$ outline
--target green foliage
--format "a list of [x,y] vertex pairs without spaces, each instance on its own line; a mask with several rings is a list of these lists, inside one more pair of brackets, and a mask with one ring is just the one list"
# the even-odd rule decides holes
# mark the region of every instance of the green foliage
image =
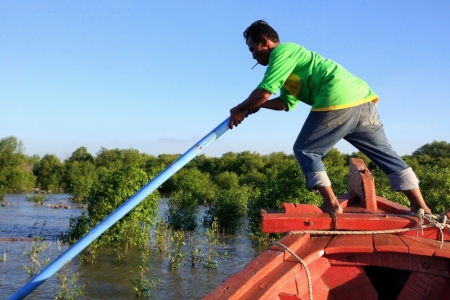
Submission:
[[172,229],[179,230],[181,229],[186,230],[193,230],[196,226],[197,222],[196,219],[196,215],[198,208],[198,204],[197,199],[190,193],[183,190],[177,191],[179,192],[174,192],[169,200],[167,214],[167,222]]
[[267,208],[281,211],[281,203],[308,203],[318,205],[320,205],[322,199],[318,194],[307,191],[306,187],[306,180],[297,162],[292,161],[288,164],[284,164],[284,169],[279,169],[274,177],[269,179],[263,186],[259,187],[259,193],[249,198],[247,215],[249,220],[249,228],[253,237],[258,240],[263,241],[269,241],[270,237],[267,239],[263,237],[265,236],[261,231],[261,208]]
[[[332,182],[332,186],[333,190],[337,197],[338,196],[344,194],[348,192],[348,165],[347,167],[341,166],[331,166],[326,169],[331,182]],[[306,191],[306,187],[302,192],[302,197],[306,197],[304,195],[305,192],[308,196],[310,196],[314,195],[314,199],[311,203],[319,204],[318,203],[315,199],[317,199],[317,194],[312,194]]]
[[[150,180],[149,175],[141,168],[135,165],[128,165],[114,171],[106,173],[92,188],[86,199],[88,206],[88,216],[83,215],[79,217],[71,219],[70,229],[63,239],[69,242],[73,242],[79,238],[83,234],[95,226],[103,220],[125,201],[133,195]],[[90,262],[94,261],[99,248],[105,246],[113,246],[116,250],[118,262],[122,257],[122,252],[132,246],[143,245],[149,240],[148,231],[157,212],[157,203],[159,196],[158,192],[153,192],[130,212],[117,222],[96,240],[96,244],[91,244],[92,247],[87,249],[86,256],[83,260]]]
[[75,284],[78,279],[79,275],[78,273],[74,273],[70,275],[70,269],[67,263],[60,271],[55,274],[55,276],[59,284],[59,287],[53,287],[53,290],[56,300],[74,300],[81,296],[85,288],[85,284],[80,286]]
[[47,154],[42,157],[40,161],[36,163],[33,167],[33,172],[37,179],[37,184],[39,188],[51,191],[54,190],[59,190],[62,186],[63,169],[63,165],[58,157],[52,154]]
[[359,151],[358,152],[354,152],[350,154],[348,161],[346,166],[348,166],[350,157],[351,158],[357,158],[362,159],[368,168],[371,169],[377,167],[373,163],[366,155]]
[[207,212],[205,219],[210,220],[216,220],[220,228],[236,229],[240,223],[241,218],[245,216],[247,208],[247,201],[252,193],[252,188],[244,186],[240,188],[235,187],[225,190],[221,190],[217,195],[216,201],[210,204],[210,208]]
[[24,199],[27,201],[36,203],[34,204],[36,205],[41,205],[47,200],[47,196],[42,194],[36,194],[32,196],[28,196]]
[[158,154],[158,158],[162,163],[165,167],[166,167],[171,164],[181,156],[180,154],[160,154],[159,156]]
[[96,261],[100,250],[102,246],[101,242],[97,239],[96,239],[85,249],[79,257],[79,261],[84,264],[94,264]]
[[236,173],[226,171],[221,173],[214,177],[214,181],[220,189],[225,189],[238,188],[239,186],[239,179]]
[[[240,186],[249,186],[258,187],[264,185],[267,179],[267,176],[271,176],[254,170],[249,173],[239,175],[239,182]],[[271,172],[273,170],[267,169],[265,171]]]
[[184,232],[180,230],[176,230],[178,231],[172,231],[169,238],[170,242],[170,248],[168,252],[167,251],[168,263],[168,268],[171,269],[177,269],[183,266],[186,255],[185,252],[186,251],[182,248],[186,245]]
[[450,209],[450,167],[427,166],[422,168],[416,172],[420,180],[420,185],[423,197],[433,213],[444,213]]
[[390,186],[390,183],[387,176],[377,167],[375,167],[370,170],[375,180],[375,184],[376,194],[377,195],[390,200],[394,202],[398,203],[407,207],[411,206],[410,205],[408,200],[404,194],[400,192],[393,191]]
[[125,166],[133,165],[142,166],[145,162],[145,155],[141,154],[138,150],[134,149],[107,149],[102,147],[97,153],[95,159],[95,165],[98,167],[104,167],[109,170],[116,170],[121,168]]
[[90,219],[84,212],[80,215],[75,217],[71,216],[69,220],[69,228],[70,228],[67,232],[60,235],[59,240],[63,242],[64,243],[72,244],[79,240],[82,237],[89,231],[91,227]]
[[196,168],[190,168],[181,170],[174,176],[173,187],[174,188],[169,204],[167,220],[169,225],[174,229],[194,230],[196,226],[196,214],[199,204],[211,202],[214,198],[217,188],[217,187],[212,181],[209,174],[202,172]]
[[[228,152],[219,157],[198,156],[160,187],[159,192],[171,197],[166,219],[172,228],[195,230],[197,221],[196,216],[198,204],[210,204],[212,213],[221,227],[231,227],[244,214],[246,201],[250,229],[254,238],[267,241],[275,236],[261,234],[260,228],[260,212],[261,208],[281,209],[280,204],[285,202],[321,204],[322,200],[318,194],[307,191],[305,187],[305,179],[294,156],[279,152],[263,155],[248,151],[238,153]],[[72,244],[132,195],[152,177],[179,158],[180,154],[163,154],[156,157],[142,153],[134,149],[101,149],[94,158],[85,147],[78,148],[63,163],[54,155],[48,154],[41,158],[37,155],[30,157],[23,154],[23,143],[15,137],[0,138],[0,200],[7,192],[27,191],[34,187],[53,190],[63,187],[76,198],[88,204],[88,215],[71,218],[70,225],[71,230],[63,237]],[[403,156],[404,160],[412,167],[421,180],[420,186],[425,199],[432,211],[443,212],[449,208],[448,175],[450,164],[450,143],[434,141],[421,147],[411,155]],[[152,205],[143,203],[111,229],[85,251],[87,261],[93,261],[100,247],[111,245],[115,247],[118,261],[128,246],[141,244],[146,238],[146,232],[156,209],[157,194],[150,196]],[[363,153],[342,154],[336,149],[332,149],[323,159],[336,196],[347,192],[347,182],[348,164],[350,156],[363,159],[376,178],[376,194],[405,205],[410,205],[404,194],[391,191],[388,179]]]
[[1,185],[0,186],[0,202],[1,202],[5,201],[5,197],[7,193],[7,188],[5,186]]
[[174,182],[174,192],[181,191],[190,194],[200,203],[209,202],[214,198],[216,189],[215,185],[211,179],[209,174],[202,172],[196,168],[187,168],[181,170],[173,176]]
[[344,167],[349,164],[346,156],[341,154],[336,148],[332,148],[323,158],[322,160],[327,170],[331,167]]
[[64,180],[67,191],[73,195],[75,200],[84,200],[87,196],[94,183],[96,183],[98,179],[98,175],[96,171],[96,167],[94,163],[94,157],[88,153],[86,147],[79,147],[65,162],[65,173]]
[[[146,172],[134,165],[130,165],[121,168],[107,175],[97,184],[92,189],[87,198],[88,208],[88,213],[92,226],[96,225],[116,209],[120,205],[134,194],[150,180]],[[147,241],[148,234],[147,230],[157,212],[157,202],[159,198],[157,193],[153,193],[147,197],[136,207],[129,213],[108,230],[108,234],[101,236],[102,241],[107,245],[114,245],[123,240],[122,237],[126,237],[126,248],[131,245],[141,245]]]
[[76,161],[79,162],[87,162],[94,163],[94,158],[88,151],[86,147],[82,146],[74,151],[70,157],[64,162],[69,163],[71,163]]
[[422,146],[412,153],[412,156],[418,158],[420,162],[429,164],[430,162],[435,164],[444,159],[446,163],[450,162],[450,161],[445,159],[450,159],[450,143],[443,141],[439,142],[434,140],[432,143],[426,144]]
[[30,277],[33,277],[39,273],[43,268],[46,265],[50,262],[49,258],[41,260],[41,255],[44,250],[48,248],[43,238],[39,238],[32,242],[31,249],[23,253],[24,255],[29,257],[29,266],[22,266],[22,269],[24,269]]
[[36,178],[30,171],[33,164],[37,157],[29,157],[23,154],[24,147],[22,141],[12,136],[9,137],[0,139],[0,186],[3,186],[7,190],[15,192],[25,192],[30,190],[34,186]]
[[135,297],[140,299],[145,298],[149,298],[152,296],[151,292],[160,281],[160,279],[156,280],[158,281],[149,280],[145,273],[146,273],[149,267],[148,263],[148,259],[149,251],[147,247],[142,251],[141,258],[141,263],[139,267],[139,278],[131,279],[130,280],[133,285],[135,292]]
[[167,251],[168,245],[167,236],[168,238],[168,224],[162,219],[157,218],[155,222],[154,223],[154,231],[155,241],[153,247],[153,248],[158,250],[161,254]]
[[188,239],[189,245],[189,251],[186,260],[192,268],[193,268],[203,263],[203,254],[200,247],[202,242],[203,233],[200,230],[200,226],[197,226],[196,230],[190,235]]
[[205,241],[207,248],[206,257],[204,260],[204,265],[205,267],[214,269],[218,267],[218,262],[217,258],[227,256],[227,252],[221,252],[223,253],[218,252],[218,248],[223,248],[225,245],[219,241],[218,236],[219,229],[219,225],[216,218],[214,219],[211,225],[211,228],[206,230],[205,237]]

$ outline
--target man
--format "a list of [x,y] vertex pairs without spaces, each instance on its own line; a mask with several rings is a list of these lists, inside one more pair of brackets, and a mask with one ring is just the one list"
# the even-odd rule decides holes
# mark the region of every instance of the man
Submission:
[[[251,93],[247,99],[230,110],[231,117],[229,127],[238,126],[248,114],[256,113],[260,108],[285,111],[293,109],[300,101],[312,106],[311,111],[304,124],[294,145],[294,153],[306,177],[307,187],[310,191],[319,191],[323,198],[321,209],[325,212],[342,213],[342,209],[337,200],[321,159],[340,139],[345,139],[376,163],[388,177],[393,190],[404,192],[415,210],[422,208],[427,213],[431,212],[424,201],[419,188],[419,180],[413,171],[395,152],[387,140],[375,104],[379,98],[362,79],[354,76],[340,65],[294,43],[280,43],[277,32],[263,20],[258,20],[249,26],[243,33],[248,47],[257,63],[267,67],[263,80]],[[280,96],[269,100],[270,95],[280,92]]]

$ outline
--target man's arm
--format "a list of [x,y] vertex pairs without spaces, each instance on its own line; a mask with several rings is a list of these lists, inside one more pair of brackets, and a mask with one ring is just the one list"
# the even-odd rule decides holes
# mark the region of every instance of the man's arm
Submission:
[[278,97],[267,101],[260,106],[260,107],[273,110],[281,110],[285,111],[287,109],[286,104],[281,100],[282,99]]
[[254,89],[248,98],[241,103],[230,110],[230,119],[229,128],[232,130],[233,126],[237,126],[246,118],[247,111],[251,112],[252,109],[259,107],[267,101],[271,95],[271,93],[263,89]]

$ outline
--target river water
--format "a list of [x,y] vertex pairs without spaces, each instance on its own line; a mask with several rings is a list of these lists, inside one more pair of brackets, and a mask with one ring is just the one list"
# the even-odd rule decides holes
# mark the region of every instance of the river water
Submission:
[[[191,269],[187,264],[176,270],[169,270],[167,257],[154,251],[150,251],[149,262],[149,268],[146,274],[150,280],[160,280],[159,284],[152,290],[152,299],[200,299],[213,290],[231,275],[243,269],[246,264],[264,250],[249,239],[242,229],[240,234],[220,234],[220,241],[226,244],[224,248],[228,254],[228,258],[220,258],[217,270],[200,267]],[[31,202],[25,201],[26,195],[6,195],[6,201],[10,204],[5,207],[0,207],[0,238],[22,238],[40,236],[45,237],[48,248],[41,253],[41,258],[49,258],[53,260],[61,253],[68,249],[57,241],[57,236],[68,229],[70,216],[77,216],[86,210],[77,203],[70,200],[70,195],[64,194],[48,195],[47,201],[41,206],[36,206]],[[142,249],[131,249],[119,265],[115,261],[115,252],[111,250],[102,250],[96,263],[92,265],[79,264],[76,257],[70,265],[71,272],[79,272],[79,278],[76,284],[85,286],[83,293],[78,299],[134,299],[134,291],[130,279],[139,277],[139,270]],[[30,278],[22,266],[29,266],[29,260],[23,253],[32,247],[32,242],[26,241],[0,241],[0,258],[6,258],[0,265],[0,299],[6,299],[28,282]],[[54,275],[29,295],[26,299],[55,299],[54,288],[59,286]],[[69,204],[71,209],[54,209],[47,206],[61,202]],[[162,199],[159,206],[161,214],[167,205],[167,199]],[[200,210],[199,217],[203,214]]]

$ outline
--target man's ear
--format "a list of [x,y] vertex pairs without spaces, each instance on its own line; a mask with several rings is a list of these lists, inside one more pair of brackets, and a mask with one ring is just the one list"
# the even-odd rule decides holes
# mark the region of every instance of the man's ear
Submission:
[[266,36],[262,36],[260,39],[260,42],[261,46],[265,48],[269,46],[269,41],[267,37]]

